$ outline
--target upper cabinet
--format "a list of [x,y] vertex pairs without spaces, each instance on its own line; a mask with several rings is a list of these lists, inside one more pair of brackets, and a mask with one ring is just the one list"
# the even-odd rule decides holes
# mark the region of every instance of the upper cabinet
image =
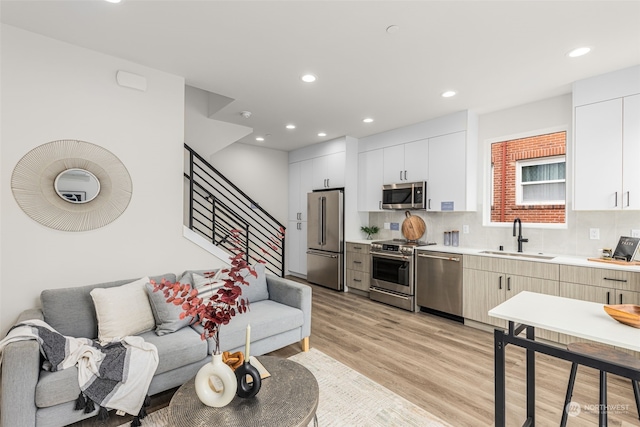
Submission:
[[382,210],[382,196],[383,176],[381,172],[383,165],[383,148],[369,151],[358,153],[358,211],[378,211]]
[[474,211],[477,207],[476,197],[477,145],[477,117],[472,111],[462,111],[457,113],[359,139],[358,176],[358,211],[381,211],[382,184],[427,181],[428,211]]
[[399,145],[383,148],[383,155],[384,159],[383,166],[383,184],[390,184],[408,182],[425,181],[428,176],[428,140],[424,139]]
[[640,170],[637,166],[640,162],[640,93],[640,66],[627,69],[579,82],[574,85],[574,210],[601,210],[640,209]]
[[312,179],[313,189],[324,189],[345,187],[345,175],[346,153],[343,151],[318,157],[312,158],[312,171],[313,177]]
[[[432,211],[464,211],[471,207],[467,206],[467,168],[464,155],[466,148],[466,132],[459,132],[432,138],[428,140],[429,160],[427,186],[427,210]],[[472,181],[469,185],[473,185]]]
[[288,219],[291,221],[307,221],[307,193],[312,191],[312,160],[305,160],[289,164],[289,212]]

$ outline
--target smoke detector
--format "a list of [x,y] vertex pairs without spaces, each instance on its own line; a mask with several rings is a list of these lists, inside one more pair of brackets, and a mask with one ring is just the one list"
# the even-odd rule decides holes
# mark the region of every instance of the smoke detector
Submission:
[[241,111],[240,114],[243,118],[247,119],[251,117],[252,113],[248,111]]

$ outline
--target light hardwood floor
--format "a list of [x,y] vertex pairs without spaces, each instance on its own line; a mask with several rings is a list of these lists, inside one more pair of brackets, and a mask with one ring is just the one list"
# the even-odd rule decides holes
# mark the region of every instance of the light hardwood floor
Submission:
[[[354,294],[338,292],[312,285],[313,293],[311,346],[340,361],[456,427],[492,426],[494,421],[493,344],[493,333],[475,329],[457,322],[425,313],[412,313],[382,304]],[[559,424],[571,363],[542,355],[536,355],[536,404],[537,426],[555,426]],[[509,426],[521,426],[525,416],[525,352],[519,348],[507,347],[507,422]],[[596,370],[579,366],[573,398],[583,409],[579,417],[569,418],[568,427],[597,426],[598,383]],[[640,426],[630,381],[609,374],[608,391],[608,404],[617,407],[616,413],[609,415],[609,426]],[[167,392],[153,398],[153,410],[168,405],[172,392]],[[291,345],[271,354],[287,358],[300,351],[300,345]],[[94,425],[90,422],[78,423],[77,427]]]

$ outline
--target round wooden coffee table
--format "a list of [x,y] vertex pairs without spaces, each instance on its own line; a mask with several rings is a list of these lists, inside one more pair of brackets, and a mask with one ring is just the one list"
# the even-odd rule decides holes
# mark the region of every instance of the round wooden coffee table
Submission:
[[179,388],[171,400],[169,406],[169,425],[177,427],[211,426],[240,427],[271,426],[307,426],[315,417],[319,399],[319,387],[314,375],[305,367],[291,360],[268,356],[259,356],[258,359],[271,375],[262,381],[261,389],[255,397],[243,399],[236,396],[230,404],[221,408],[208,407],[201,402],[195,393],[194,378]]

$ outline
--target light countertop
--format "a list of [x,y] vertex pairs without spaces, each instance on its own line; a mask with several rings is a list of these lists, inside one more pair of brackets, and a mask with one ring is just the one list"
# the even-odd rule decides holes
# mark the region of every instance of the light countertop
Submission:
[[590,261],[585,257],[566,255],[557,255],[550,253],[523,252],[521,255],[525,255],[529,254],[533,256],[540,255],[553,256],[552,259],[529,258],[525,256],[509,256],[509,252],[505,250],[505,255],[492,254],[482,253],[485,249],[459,247],[439,245],[432,245],[430,246],[421,246],[416,248],[419,250],[453,253],[457,254],[485,256],[516,260],[548,263],[580,266],[587,267],[598,268],[636,272],[640,272],[640,266],[636,265],[628,266],[616,264],[594,261]]

